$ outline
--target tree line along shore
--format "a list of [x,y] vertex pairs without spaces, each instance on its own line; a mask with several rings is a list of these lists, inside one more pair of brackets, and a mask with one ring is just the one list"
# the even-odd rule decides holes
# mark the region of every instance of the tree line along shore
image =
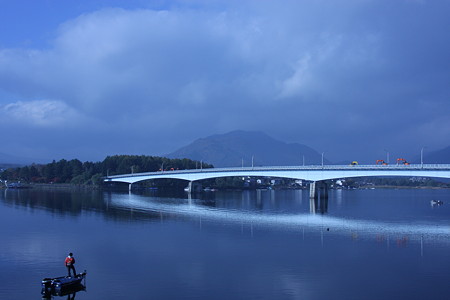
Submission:
[[86,186],[91,185],[100,186],[103,182],[102,178],[106,176],[129,173],[154,172],[161,170],[171,170],[194,169],[201,166],[204,168],[212,168],[212,165],[188,159],[171,159],[163,157],[138,155],[117,155],[106,157],[102,162],[82,162],[77,159],[67,160],[63,159],[46,164],[32,164],[27,166],[7,168],[0,173],[0,179],[4,182],[20,182],[32,184],[61,184],[82,185]]

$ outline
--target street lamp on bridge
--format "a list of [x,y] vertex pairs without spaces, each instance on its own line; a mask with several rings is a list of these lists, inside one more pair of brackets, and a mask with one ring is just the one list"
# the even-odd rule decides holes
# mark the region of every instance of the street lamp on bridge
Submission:
[[389,151],[385,149],[384,150],[387,154],[387,158],[386,163],[389,164]]
[[423,146],[421,149],[421,166],[423,169],[423,153],[425,147],[426,149],[426,146]]

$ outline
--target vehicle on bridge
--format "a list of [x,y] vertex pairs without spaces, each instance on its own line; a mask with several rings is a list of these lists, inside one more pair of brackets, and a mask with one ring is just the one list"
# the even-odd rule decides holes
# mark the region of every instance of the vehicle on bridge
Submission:
[[408,163],[404,158],[398,158],[397,161],[397,165],[403,164],[404,165],[410,165],[409,161]]
[[389,165],[383,160],[377,160],[376,163],[377,166],[379,164],[384,165]]

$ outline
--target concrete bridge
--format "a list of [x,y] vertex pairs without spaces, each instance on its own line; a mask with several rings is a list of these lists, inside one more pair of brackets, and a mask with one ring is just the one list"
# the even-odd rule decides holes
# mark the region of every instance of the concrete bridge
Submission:
[[189,191],[191,191],[193,182],[206,179],[225,177],[272,177],[296,179],[311,181],[310,188],[310,196],[316,198],[319,188],[323,190],[325,197],[327,189],[324,180],[339,179],[357,177],[377,177],[388,176],[419,177],[450,178],[450,164],[415,164],[413,165],[337,165],[301,166],[284,166],[262,167],[220,168],[180,170],[140,173],[136,173],[108,176],[104,178],[104,182],[122,182],[129,183],[130,190],[133,183],[147,180],[162,179],[177,179],[189,181]]

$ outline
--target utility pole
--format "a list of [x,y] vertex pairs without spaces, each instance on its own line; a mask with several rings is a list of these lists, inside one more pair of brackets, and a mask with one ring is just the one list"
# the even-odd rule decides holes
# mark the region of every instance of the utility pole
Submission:
[[423,154],[424,148],[427,148],[425,146],[421,148],[421,166],[423,169]]
[[322,152],[322,169],[324,166],[324,152]]

